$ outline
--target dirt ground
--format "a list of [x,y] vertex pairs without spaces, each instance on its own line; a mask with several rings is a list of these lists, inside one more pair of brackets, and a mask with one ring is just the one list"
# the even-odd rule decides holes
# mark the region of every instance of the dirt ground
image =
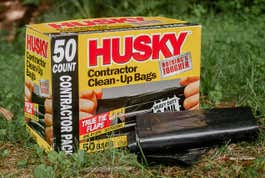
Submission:
[[[131,175],[149,177],[155,177],[159,176],[166,177],[173,177],[177,176],[184,177],[221,177],[247,177],[252,176],[252,172],[254,171],[256,175],[265,175],[265,150],[264,146],[256,145],[246,146],[245,148],[244,143],[239,145],[235,144],[226,145],[222,147],[209,150],[197,163],[190,167],[185,168],[176,166],[168,167],[161,166],[151,167],[146,167],[146,171],[142,175],[141,170],[131,167],[125,169],[130,169],[129,171]],[[36,154],[32,148],[28,148],[22,145],[9,143],[0,143],[0,149],[1,153],[0,170],[1,175],[5,177],[33,177],[33,169],[41,162],[36,159]],[[118,172],[100,168],[94,169],[85,168],[80,171],[80,177],[122,177]]]

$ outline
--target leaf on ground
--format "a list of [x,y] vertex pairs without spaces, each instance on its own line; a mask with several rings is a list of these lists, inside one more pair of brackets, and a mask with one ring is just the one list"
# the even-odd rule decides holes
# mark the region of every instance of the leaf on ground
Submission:
[[215,105],[216,108],[227,108],[236,107],[236,102],[232,101],[223,101],[221,102],[220,102],[216,104]]
[[2,107],[0,107],[0,114],[2,114],[5,119],[8,120],[12,120],[13,116],[13,113],[10,111]]

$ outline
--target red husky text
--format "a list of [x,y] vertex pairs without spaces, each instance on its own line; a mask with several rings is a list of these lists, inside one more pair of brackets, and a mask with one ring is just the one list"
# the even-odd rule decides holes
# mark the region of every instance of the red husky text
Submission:
[[64,28],[82,27],[91,26],[99,25],[110,24],[118,23],[135,22],[139,22],[144,21],[144,18],[142,17],[123,17],[121,18],[103,18],[91,20],[74,21],[70,21],[55,23],[49,23],[48,25],[53,28],[57,29]]
[[48,42],[44,40],[31,35],[26,35],[26,46],[27,50],[28,50],[37,54],[46,58],[47,58]]
[[[120,37],[109,38],[101,40],[101,44],[99,47],[99,39],[94,39],[88,40],[88,63],[89,67],[93,67],[98,65],[98,62],[100,55],[102,60],[101,65],[108,65],[114,62],[114,63],[119,64],[123,64],[128,62],[132,59],[136,61],[145,61],[149,59],[159,59],[162,54],[166,58],[180,54],[181,49],[186,38],[188,33],[187,31],[183,31],[176,35],[175,33],[171,33],[148,35],[142,35],[134,37],[123,37],[123,39]],[[122,47],[120,46],[125,45]]]

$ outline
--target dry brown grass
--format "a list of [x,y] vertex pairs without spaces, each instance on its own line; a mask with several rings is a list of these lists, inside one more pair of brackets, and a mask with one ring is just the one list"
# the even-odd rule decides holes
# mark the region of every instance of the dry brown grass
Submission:
[[[241,143],[239,144],[233,144],[225,145],[219,148],[215,148],[211,149],[204,155],[201,158],[197,163],[190,167],[185,168],[176,166],[168,167],[161,166],[151,167],[144,167],[145,171],[143,171],[138,168],[132,166],[124,167],[96,167],[83,167],[79,172],[79,177],[124,177],[123,171],[126,171],[129,175],[127,176],[140,177],[192,177],[194,178],[199,177],[251,177],[259,175],[265,175],[265,146],[261,144],[254,145],[256,143],[247,144],[249,143]],[[1,175],[5,177],[33,177],[33,169],[41,163],[35,157],[34,150],[23,146],[10,143],[2,143],[0,146],[1,155],[0,168]],[[47,155],[43,156],[47,158]],[[26,161],[26,164],[22,163]],[[49,165],[48,160],[47,163]]]

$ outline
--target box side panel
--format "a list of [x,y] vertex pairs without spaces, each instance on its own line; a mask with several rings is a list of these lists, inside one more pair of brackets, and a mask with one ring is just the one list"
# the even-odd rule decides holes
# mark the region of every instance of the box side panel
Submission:
[[51,103],[52,89],[51,76],[50,65],[51,67],[50,58],[50,44],[48,36],[39,33],[28,28],[27,28],[26,32],[25,47],[25,103],[24,108],[25,118],[27,129],[32,136],[36,139],[37,143],[41,146],[47,151],[52,149],[52,137],[53,133],[52,118],[52,108]]
[[[79,120],[80,148],[91,152],[89,140],[99,138],[108,132],[115,130],[121,130],[121,127],[127,127],[126,122],[130,120],[119,116],[126,116],[141,112],[162,112],[186,110],[199,109],[199,97],[201,34],[201,26],[187,26],[183,27],[178,27],[154,29],[141,29],[137,30],[88,34],[83,34],[79,36],[79,43],[78,47],[79,51],[79,97],[81,102]],[[120,121],[125,121],[124,125],[120,125]]]
[[78,123],[79,125],[79,110],[78,87],[78,52],[77,48],[78,44],[78,40],[77,36],[71,36],[59,36],[51,38],[51,57],[52,65],[51,63],[52,77],[52,88],[53,96],[52,103],[53,107],[54,135],[54,146],[55,150],[60,151],[64,151],[68,153],[72,153],[76,150],[79,138]]

